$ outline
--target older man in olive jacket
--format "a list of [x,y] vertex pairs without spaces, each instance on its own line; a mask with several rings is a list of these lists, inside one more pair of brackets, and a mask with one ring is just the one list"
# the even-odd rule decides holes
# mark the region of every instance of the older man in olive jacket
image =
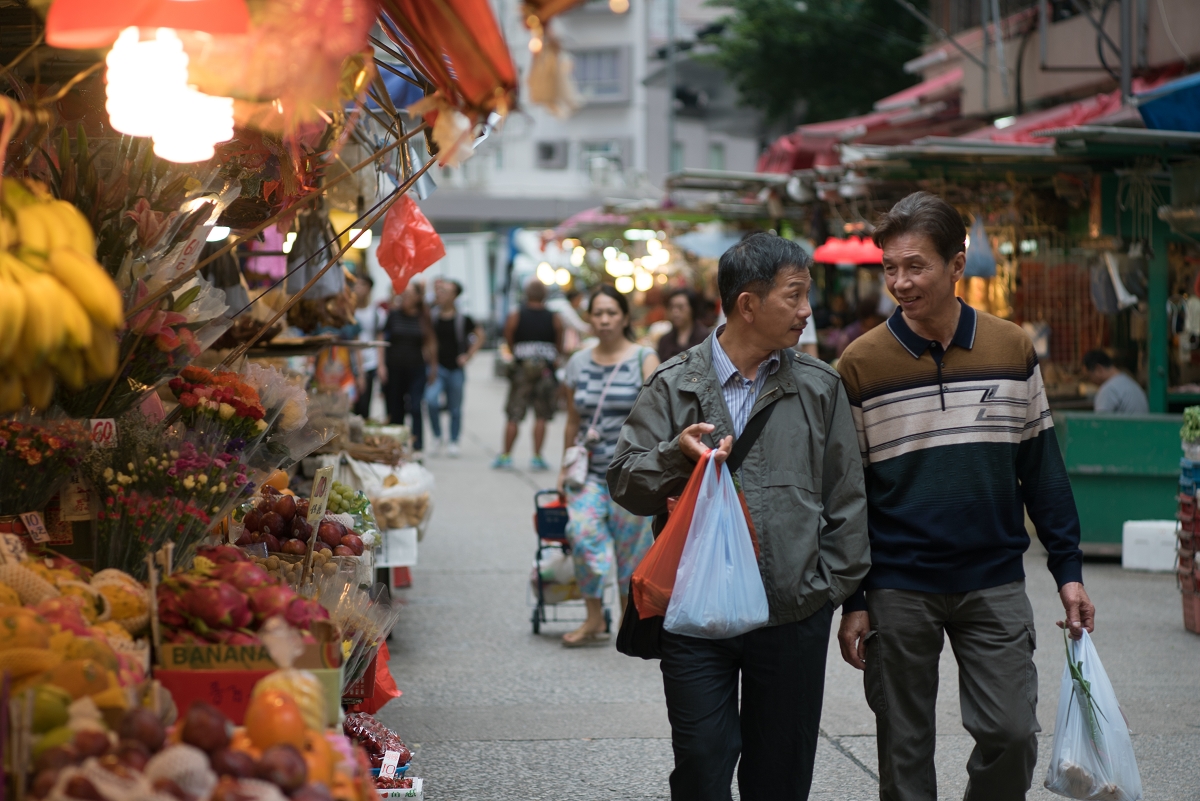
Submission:
[[699,456],[711,445],[722,462],[750,420],[774,403],[772,415],[740,467],[740,481],[759,541],[759,567],[771,611],[767,626],[737,637],[712,641],[663,632],[660,657],[676,764],[670,780],[673,801],[728,801],[735,763],[742,798],[748,801],[807,799],[812,778],[833,609],[854,591],[870,567],[862,463],[849,403],[837,373],[813,357],[792,351],[808,321],[809,259],[797,244],[770,234],[755,234],[728,250],[719,261],[718,285],[729,322],[702,343],[664,363],[649,379],[625,424],[607,478],[614,501],[638,515],[664,515],[668,497],[680,494]]

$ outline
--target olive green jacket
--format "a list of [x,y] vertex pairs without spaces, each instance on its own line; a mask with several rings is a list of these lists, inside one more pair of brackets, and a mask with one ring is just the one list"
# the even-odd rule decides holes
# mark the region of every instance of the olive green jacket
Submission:
[[[760,544],[759,565],[771,611],[768,626],[803,620],[829,603],[837,606],[856,589],[870,567],[866,499],[861,454],[847,396],[837,372],[808,355],[788,351],[777,372],[766,381],[751,412],[751,418],[778,397],[780,402],[741,466],[741,485]],[[707,421],[716,428],[705,440],[711,447],[734,431],[712,362],[711,338],[662,364],[649,378],[622,429],[607,478],[612,500],[636,515],[663,515],[668,497],[680,495],[695,465],[679,449],[679,432],[693,424]]]

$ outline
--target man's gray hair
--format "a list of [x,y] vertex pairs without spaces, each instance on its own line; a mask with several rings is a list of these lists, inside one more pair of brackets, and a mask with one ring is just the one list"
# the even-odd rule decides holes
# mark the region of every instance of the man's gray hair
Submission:
[[771,233],[755,233],[745,238],[725,252],[720,258],[717,277],[718,289],[725,314],[729,315],[734,307],[737,299],[744,292],[753,292],[763,299],[769,294],[780,271],[788,269],[808,270],[811,261],[808,255],[800,245]]

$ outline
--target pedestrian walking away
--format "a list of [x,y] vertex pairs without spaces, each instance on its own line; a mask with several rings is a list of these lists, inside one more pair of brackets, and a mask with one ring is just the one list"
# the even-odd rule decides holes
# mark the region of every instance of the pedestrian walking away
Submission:
[[418,452],[423,451],[423,431],[422,404],[427,384],[437,379],[437,344],[432,325],[425,309],[421,284],[410,283],[403,293],[395,297],[384,327],[384,337],[389,343],[385,360],[381,364],[381,378],[384,384],[390,423],[403,425],[407,416],[412,437],[413,449]]
[[[563,645],[573,647],[604,640],[603,591],[612,573],[611,549],[616,561],[618,587],[627,588],[633,571],[653,542],[650,518],[632,514],[613,502],[608,489],[606,475],[621,429],[645,381],[658,366],[658,358],[650,348],[634,344],[627,298],[610,286],[601,286],[591,297],[588,308],[593,330],[599,341],[595,346],[578,352],[566,364],[565,377],[568,416],[564,436],[564,457],[558,485],[567,497],[569,518],[567,532],[572,548],[576,577],[587,607],[587,619],[578,629],[563,636]],[[574,445],[578,458],[586,460],[586,478],[580,485],[569,480],[568,455]]]
[[958,664],[962,721],[976,743],[967,763],[968,783],[964,801],[1019,801],[1030,788],[1037,755],[1035,628],[1024,582],[1023,555],[1030,543],[1023,520],[1027,511],[1045,548],[1065,612],[1064,625],[1074,639],[1093,629],[1094,610],[1082,583],[1079,519],[1056,438],[1033,342],[1019,326],[968,307],[955,296],[955,283],[964,275],[966,230],[959,212],[936,196],[921,191],[903,199],[881,218],[872,236],[883,253],[885,283],[900,305],[885,324],[872,328],[848,346],[838,365],[852,406],[866,473],[872,566],[860,590],[846,601],[838,638],[844,660],[863,671],[866,698],[876,717],[881,800],[888,801],[936,801],[935,711],[940,653],[947,635]]
[[[371,294],[374,284],[369,275],[363,274],[358,277],[354,287],[357,306],[355,313],[356,321],[360,328],[359,339],[364,342],[374,342],[379,340],[385,315],[379,306],[371,303]],[[357,377],[358,396],[355,405],[354,412],[365,419],[369,418],[371,401],[384,349],[379,347],[367,347],[356,350],[358,366]]]
[[809,258],[797,244],[771,234],[752,234],[720,258],[717,284],[728,321],[702,343],[663,363],[646,384],[622,430],[607,478],[613,499],[632,513],[658,516],[655,528],[665,519],[669,497],[679,495],[699,458],[712,446],[723,463],[746,426],[766,409],[771,415],[737,471],[759,547],[758,565],[770,609],[766,626],[728,639],[704,639],[661,632],[661,663],[675,762],[669,781],[673,801],[729,801],[735,764],[741,796],[746,801],[805,800],[811,786],[823,696],[826,659],[833,608],[854,592],[869,567],[865,490],[850,405],[835,371],[814,358],[794,350],[811,315]]
[[[456,457],[460,455],[460,439],[462,427],[462,409],[465,380],[465,367],[484,342],[484,327],[457,309],[456,303],[463,290],[461,283],[450,279],[438,278],[434,283],[436,303],[432,318],[432,323],[437,343],[437,370],[426,388],[425,398],[435,450],[440,453],[444,445],[448,456]],[[442,399],[444,395],[450,420],[448,445],[443,439],[441,421]]]
[[532,470],[549,469],[542,456],[546,425],[553,417],[558,404],[558,384],[555,373],[563,339],[563,325],[558,315],[546,308],[546,286],[535,278],[525,285],[525,305],[510,314],[506,321],[504,335],[514,358],[510,373],[510,388],[505,408],[507,420],[505,425],[503,450],[493,463],[494,468],[512,467],[512,450],[517,438],[520,424],[532,406],[534,417]]

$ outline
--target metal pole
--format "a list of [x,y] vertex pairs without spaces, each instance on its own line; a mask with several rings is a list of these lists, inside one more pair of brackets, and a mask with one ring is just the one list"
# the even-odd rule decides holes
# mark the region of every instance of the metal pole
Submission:
[[1132,96],[1132,70],[1134,58],[1132,39],[1132,0],[1120,0],[1120,45],[1121,69],[1120,76],[1123,101],[1128,105]]
[[675,169],[676,119],[675,108],[676,86],[676,0],[667,0],[667,85],[668,89],[666,129],[667,143],[667,174],[673,173]]
[[994,40],[996,47],[997,63],[1004,99],[1008,100],[1010,96],[1007,71],[999,6],[999,0],[991,0],[991,9],[993,21]]
[[989,50],[989,39],[987,29],[989,13],[989,0],[980,0],[982,41],[982,105],[985,112],[989,110],[989,61],[990,57]]

